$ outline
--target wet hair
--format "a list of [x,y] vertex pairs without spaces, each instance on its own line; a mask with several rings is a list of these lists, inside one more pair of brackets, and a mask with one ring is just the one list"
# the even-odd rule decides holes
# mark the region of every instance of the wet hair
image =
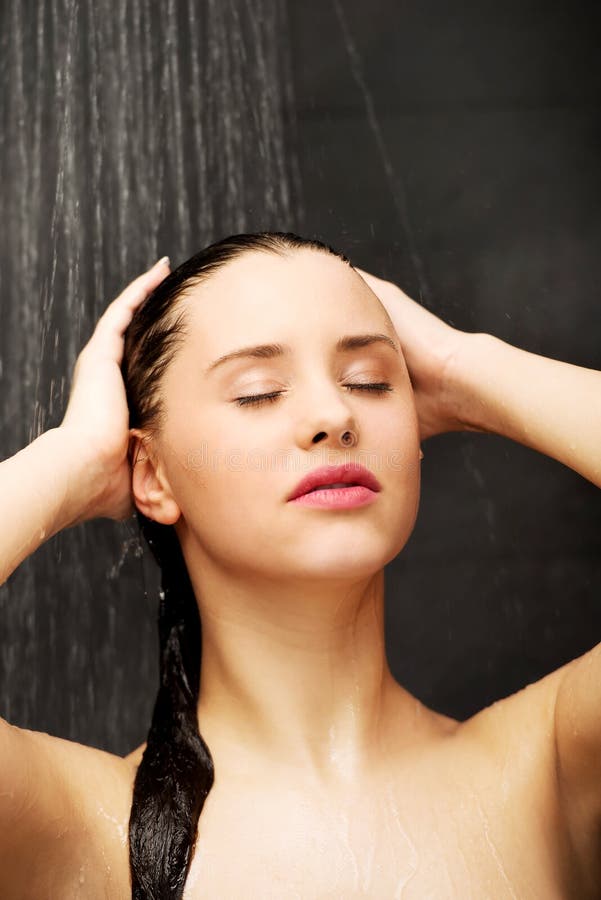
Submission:
[[[175,900],[182,897],[195,845],[199,815],[214,781],[214,763],[209,749],[199,731],[197,707],[200,681],[202,633],[198,606],[174,526],[155,522],[136,510],[139,527],[161,571],[159,611],[160,679],[146,746],[136,774],[129,823],[129,857],[133,900]],[[186,335],[185,311],[180,309],[177,300],[236,258],[249,251],[261,251],[283,256],[304,248],[332,254],[348,264],[348,257],[319,240],[303,238],[288,231],[232,235],[203,249],[171,272],[139,307],[125,333],[124,352],[121,368],[129,407],[129,427],[142,429],[149,435],[158,434],[165,419],[164,403],[160,393],[161,379]]]

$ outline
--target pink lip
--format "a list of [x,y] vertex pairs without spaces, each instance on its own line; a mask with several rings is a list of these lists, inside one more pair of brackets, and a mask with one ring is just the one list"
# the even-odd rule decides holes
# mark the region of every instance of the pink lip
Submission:
[[[289,501],[304,497],[313,489],[322,485],[343,482],[349,484],[348,488],[329,489],[318,493],[323,501],[327,495],[338,495],[338,501],[344,500],[344,494],[350,502],[352,492],[356,499],[363,496],[364,500],[368,495],[381,491],[381,486],[378,480],[369,470],[357,463],[349,463],[338,466],[325,466],[315,469],[302,479],[286,499]],[[351,488],[351,485],[360,486],[360,488]]]
[[375,500],[379,494],[364,486],[360,485],[355,485],[344,488],[328,489],[322,489],[304,494],[290,501],[295,504],[313,507],[336,509],[348,509],[367,505]]

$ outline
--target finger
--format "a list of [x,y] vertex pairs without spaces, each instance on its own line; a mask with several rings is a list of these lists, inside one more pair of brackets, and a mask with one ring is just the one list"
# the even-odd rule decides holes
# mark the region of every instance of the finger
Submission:
[[134,279],[108,306],[96,324],[95,332],[109,331],[113,333],[124,331],[136,310],[144,299],[161,283],[170,271],[168,258],[164,257],[146,272]]
[[112,302],[107,309],[114,305],[120,305],[125,304],[129,305],[136,304],[142,299],[162,281],[170,271],[170,263],[168,257],[163,257],[148,270],[132,281]]
[[131,321],[136,310],[140,304],[170,272],[170,266],[168,257],[163,257],[146,272],[134,279],[109,305],[97,322],[92,335],[83,349],[95,356],[99,355],[112,357],[120,365],[124,346],[124,333]]
[[140,275],[129,284],[109,305],[105,311],[104,316],[110,310],[124,306],[134,309],[170,272],[169,258],[165,257],[148,270]]

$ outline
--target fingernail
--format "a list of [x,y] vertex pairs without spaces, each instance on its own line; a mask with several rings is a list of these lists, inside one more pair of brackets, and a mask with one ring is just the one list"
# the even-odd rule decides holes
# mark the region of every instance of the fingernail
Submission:
[[167,265],[165,266],[170,267],[170,260],[168,256],[163,256],[156,264],[155,262],[155,267],[162,264]]

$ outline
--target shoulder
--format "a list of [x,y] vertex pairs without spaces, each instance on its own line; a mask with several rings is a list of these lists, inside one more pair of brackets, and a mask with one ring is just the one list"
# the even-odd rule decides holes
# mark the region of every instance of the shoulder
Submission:
[[464,734],[476,737],[494,751],[506,752],[509,748],[520,749],[527,744],[526,736],[537,745],[545,746],[551,754],[553,747],[554,721],[557,693],[566,665],[533,682],[526,685],[514,693],[494,702],[461,724],[461,729]]
[[135,769],[126,760],[104,751],[43,733],[1,723],[0,752],[5,770],[2,785],[0,859],[4,886],[9,886],[15,896],[79,896],[74,885],[85,883],[88,895],[129,897],[128,840],[128,822]]
[[[523,788],[524,815],[535,814],[544,827],[551,829],[549,839],[556,840],[561,847],[574,882],[582,884],[580,897],[597,897],[601,870],[599,866],[601,839],[599,808],[601,797],[601,782],[591,785],[591,757],[583,758],[590,750],[584,737],[584,721],[578,728],[579,708],[575,701],[573,683],[591,668],[585,656],[571,661],[515,693],[492,704],[462,724],[460,730],[466,737],[474,739],[500,767],[499,771]],[[596,749],[601,760],[601,741]],[[598,759],[597,772],[601,774]]]
[[543,817],[552,814],[557,804],[554,726],[554,711],[558,686],[561,680],[560,669],[539,680],[525,686],[513,694],[498,700],[459,725],[457,737],[466,748],[474,748],[478,756],[484,758],[497,776],[497,786],[504,794],[511,795],[513,803],[524,803],[524,812],[536,814],[538,809]]
[[601,880],[601,642],[562,668],[563,675],[558,687],[555,714],[555,735],[557,762],[557,779],[564,813],[569,824],[573,844],[590,878],[596,885],[597,897]]
[[39,768],[43,766],[46,774],[55,776],[63,788],[67,788],[70,795],[77,795],[80,800],[94,794],[97,789],[108,790],[111,799],[121,797],[125,789],[132,789],[135,769],[130,760],[97,748],[41,732],[12,727],[29,762],[29,774],[32,779],[37,775]]

